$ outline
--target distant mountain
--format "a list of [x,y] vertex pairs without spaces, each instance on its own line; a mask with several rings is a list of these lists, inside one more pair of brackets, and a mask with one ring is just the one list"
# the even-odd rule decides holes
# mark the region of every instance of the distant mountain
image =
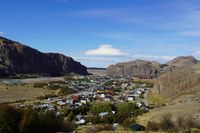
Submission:
[[106,68],[99,68],[95,67],[91,67],[87,69],[88,72],[93,75],[102,76],[106,76],[107,75],[106,72]]
[[166,63],[167,64],[160,64],[159,62],[151,61],[138,60],[127,62],[122,63],[118,63],[114,65],[110,65],[107,69],[107,75],[118,76],[132,77],[145,78],[152,78],[157,77],[164,73],[175,70],[175,69],[191,67],[197,64],[199,64],[199,61],[193,57],[191,56],[184,57],[182,56],[176,58],[171,61]]
[[37,50],[14,41],[1,37],[0,38],[0,77],[21,74],[36,74],[48,76],[61,76],[70,73],[84,74],[88,74],[87,69],[86,67],[75,61],[70,57],[57,53],[43,53]]
[[199,63],[199,61],[192,56],[182,56],[178,57],[174,59],[171,61],[170,61],[167,63],[166,64],[170,66],[181,67],[187,67],[192,66]]
[[110,65],[107,69],[107,75],[118,76],[134,77],[149,78],[159,75],[161,72],[160,63],[156,62],[147,61],[141,60],[137,60],[135,61],[126,62],[122,63],[118,63],[115,65]]

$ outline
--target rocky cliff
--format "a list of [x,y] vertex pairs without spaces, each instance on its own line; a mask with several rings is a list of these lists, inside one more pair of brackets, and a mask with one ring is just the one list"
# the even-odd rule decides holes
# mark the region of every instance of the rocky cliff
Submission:
[[151,78],[160,74],[161,70],[160,66],[161,64],[157,62],[153,62],[141,60],[135,60],[137,61],[133,61],[122,63],[118,63],[115,65],[110,65],[107,69],[107,75],[118,76],[134,77],[147,78]]
[[161,64],[157,62],[153,61],[136,60],[134,61],[126,62],[122,63],[118,63],[114,65],[110,65],[107,69],[107,75],[118,76],[132,77],[147,78],[151,78],[158,77],[162,74],[173,71],[177,69],[183,68],[188,68],[193,66],[200,63],[199,62],[199,61],[193,57],[192,56],[188,56],[184,57],[185,56],[180,56],[170,61],[165,64]]
[[70,73],[84,74],[88,74],[87,69],[86,67],[75,61],[70,57],[68,57],[64,55],[56,53],[43,53],[37,50],[32,48],[10,40],[2,37],[0,37],[0,76],[7,76],[19,74],[38,74],[48,76],[61,76]]

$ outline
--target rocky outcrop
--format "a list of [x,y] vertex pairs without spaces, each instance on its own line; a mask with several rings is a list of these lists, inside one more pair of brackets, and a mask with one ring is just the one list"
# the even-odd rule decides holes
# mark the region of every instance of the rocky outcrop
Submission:
[[148,79],[151,78],[157,77],[164,73],[170,72],[177,69],[184,68],[182,69],[194,66],[197,64],[199,64],[199,61],[193,57],[191,56],[184,57],[182,56],[180,57],[178,57],[169,62],[165,64],[161,64],[157,62],[151,61],[138,60],[134,61],[126,62],[122,63],[118,63],[114,65],[110,65],[107,69],[107,75],[112,76],[116,76],[131,77],[148,78]]
[[141,60],[135,60],[137,61],[132,61],[123,63],[119,63],[115,65],[110,65],[107,69],[107,75],[118,76],[132,77],[147,78],[151,78],[155,77],[160,74],[161,70],[160,66],[161,64],[157,62],[153,62]]
[[189,67],[199,63],[199,61],[192,56],[182,56],[178,57],[174,59],[173,60],[168,62],[167,64],[166,62],[167,65],[181,68],[184,67]]
[[87,69],[86,67],[75,61],[70,57],[68,57],[64,55],[56,53],[43,53],[37,50],[21,44],[2,37],[0,37],[0,76],[8,76],[18,74],[37,74],[49,76],[61,76],[70,73],[84,74],[88,74]]

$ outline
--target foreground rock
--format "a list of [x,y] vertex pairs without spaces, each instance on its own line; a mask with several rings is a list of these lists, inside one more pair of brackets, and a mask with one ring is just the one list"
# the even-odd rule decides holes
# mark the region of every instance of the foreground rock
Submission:
[[57,53],[43,53],[37,50],[21,44],[2,37],[0,37],[0,77],[21,74],[36,74],[48,76],[61,76],[70,73],[84,74],[88,74],[87,69],[86,67],[75,61],[70,57]]

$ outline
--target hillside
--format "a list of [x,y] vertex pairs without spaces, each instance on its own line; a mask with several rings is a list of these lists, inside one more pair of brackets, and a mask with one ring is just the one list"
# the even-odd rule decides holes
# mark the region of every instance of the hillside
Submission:
[[108,75],[121,76],[132,77],[137,76],[135,77],[140,76],[138,77],[143,76],[144,76],[145,79],[145,76],[158,76],[161,72],[160,64],[161,66],[161,64],[157,62],[153,62],[141,60],[137,60],[135,61],[126,62],[122,63],[118,63],[114,65],[110,65],[107,69],[107,73]]
[[156,102],[152,102],[152,95],[156,95],[158,97],[153,99],[161,99],[166,102],[161,102],[166,105],[165,106],[161,106],[157,108],[150,110],[150,112],[146,114],[139,118],[137,120],[146,125],[148,121],[157,121],[157,122],[161,120],[163,116],[169,113],[171,114],[174,121],[176,121],[178,117],[187,118],[191,118],[195,120],[200,120],[200,112],[199,114],[200,106],[200,64],[197,64],[187,68],[186,67],[178,69],[176,69],[170,72],[166,73],[162,75],[157,79],[155,79],[155,84],[151,95],[149,95],[149,102],[151,102],[151,104],[156,104]]
[[200,64],[198,64],[191,67],[177,69],[162,75],[157,79],[156,80],[155,84],[154,91],[166,97],[171,99],[176,98],[181,95],[185,94],[194,93],[194,91],[200,91],[200,72],[199,74],[200,68]]
[[0,77],[15,75],[20,74],[36,74],[48,76],[61,76],[70,73],[84,74],[88,74],[87,69],[86,67],[75,61],[70,57],[57,53],[43,53],[37,50],[14,41],[1,37],[0,38]]
[[176,69],[192,67],[193,66],[199,64],[199,61],[193,57],[191,56],[185,56],[187,57],[180,56],[170,61],[165,64],[162,64],[158,62],[152,61],[138,60],[126,62],[118,63],[114,65],[110,65],[107,69],[107,75],[118,76],[132,77],[145,78],[153,78],[158,77],[163,74],[174,70]]

